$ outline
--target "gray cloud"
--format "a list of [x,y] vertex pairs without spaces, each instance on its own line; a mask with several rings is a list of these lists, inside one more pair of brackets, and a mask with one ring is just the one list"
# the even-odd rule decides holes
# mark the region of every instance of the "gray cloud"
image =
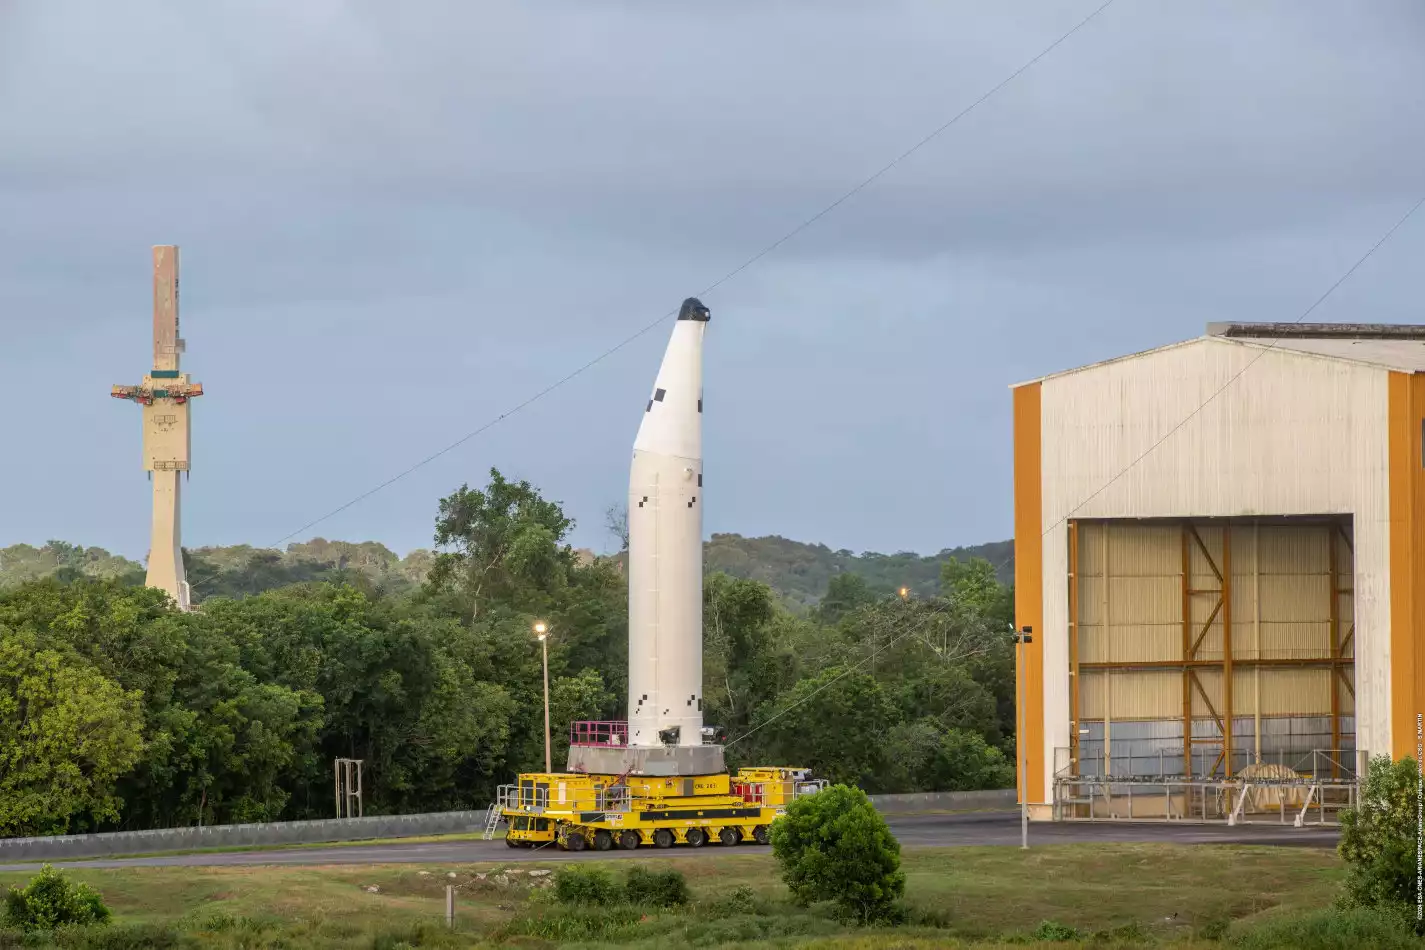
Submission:
[[[43,412],[15,413],[10,434],[23,459],[0,476],[4,498],[21,499],[7,541],[61,535],[142,554],[146,521],[134,415],[104,399],[106,385],[140,375],[146,357],[147,245],[182,244],[189,366],[211,389],[200,408],[187,533],[193,542],[271,541],[527,398],[747,259],[975,99],[1092,10],[1096,4],[782,3],[338,3],[109,4],[24,0],[0,8],[0,365],[17,391],[47,393]],[[1208,319],[1293,319],[1425,189],[1418,165],[1425,139],[1425,15],[1417,3],[1129,3],[1120,1],[1009,87],[810,230],[714,293],[709,365],[710,529],[784,533],[854,547],[929,549],[1009,534],[1007,382],[1191,335]],[[518,416],[319,530],[406,546],[427,543],[435,497],[495,464],[540,482],[585,522],[579,540],[598,545],[600,510],[623,493],[629,441],[665,336],[660,328]],[[1321,318],[1418,320],[1425,224],[1404,229],[1325,309]]]

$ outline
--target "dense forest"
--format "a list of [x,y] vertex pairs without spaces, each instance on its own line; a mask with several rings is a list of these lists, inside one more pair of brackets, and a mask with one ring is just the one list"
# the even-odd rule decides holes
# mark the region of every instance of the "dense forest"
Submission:
[[[814,606],[827,593],[832,579],[843,574],[858,574],[876,593],[887,594],[906,586],[918,595],[938,592],[942,565],[951,558],[965,561],[980,558],[995,564],[998,578],[1007,585],[1013,578],[1013,541],[943,550],[932,556],[904,552],[890,555],[873,552],[855,553],[773,536],[750,538],[735,534],[716,534],[705,544],[706,570],[764,582],[792,609]],[[416,549],[403,558],[380,543],[317,540],[289,545],[285,551],[243,545],[184,549],[185,564],[195,604],[216,597],[237,598],[306,582],[370,582],[386,593],[407,593],[423,584],[434,561],[430,550]],[[112,579],[131,586],[144,583],[144,565],[96,547],[85,548],[59,540],[37,547],[22,543],[0,549],[0,592],[30,581],[53,577],[67,581],[81,578]],[[584,561],[595,559],[593,550],[578,551]]]
[[[0,835],[41,834],[331,816],[332,758],[363,758],[367,814],[484,807],[497,785],[542,765],[541,667],[531,628],[536,619],[549,623],[554,761],[562,763],[569,721],[623,717],[627,643],[626,589],[620,556],[594,557],[567,544],[573,521],[534,487],[493,472],[484,488],[463,487],[438,503],[433,550],[400,558],[379,545],[316,541],[280,553],[240,547],[189,551],[190,577],[203,609],[180,614],[161,592],[143,587],[140,566],[97,550],[56,543],[0,550]],[[727,730],[729,764],[788,763],[877,792],[986,788],[1012,785],[1013,697],[1010,591],[986,559],[863,556],[783,541],[723,535],[710,543],[704,605],[706,722]],[[747,556],[760,545],[781,553],[769,563]]]
[[928,557],[906,551],[889,555],[869,551],[858,555],[846,549],[834,551],[824,545],[802,543],[778,537],[745,538],[736,534],[714,534],[705,547],[707,570],[763,582],[784,597],[792,606],[816,604],[827,592],[833,578],[849,573],[863,578],[872,591],[887,595],[904,586],[919,595],[933,595],[940,590],[943,564],[952,559],[963,561],[983,559],[995,566],[999,581],[1010,584],[1013,577],[1013,541],[1006,541],[946,550]]

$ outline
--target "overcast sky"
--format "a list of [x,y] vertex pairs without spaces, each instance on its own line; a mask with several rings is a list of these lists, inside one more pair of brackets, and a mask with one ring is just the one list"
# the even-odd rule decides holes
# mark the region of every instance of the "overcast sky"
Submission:
[[[0,544],[61,538],[144,557],[150,516],[137,408],[108,398],[110,384],[139,382],[150,356],[150,245],[182,246],[184,365],[208,390],[195,409],[194,473],[185,498],[186,544],[272,543],[511,409],[710,284],[821,209],[1001,81],[1098,6],[1100,1],[1017,3],[814,0],[450,2],[0,0],[0,366],[7,394]],[[822,541],[836,548],[932,551],[1012,534],[1010,383],[1200,334],[1208,320],[1293,320],[1425,191],[1425,8],[1417,0],[1233,2],[1120,1],[945,133],[792,241],[707,295],[706,530]],[[603,509],[625,497],[632,442],[671,320],[461,447],[300,536],[381,540],[399,551],[430,544],[437,499],[464,483],[483,484],[490,466],[534,482],[578,520],[575,543],[606,549]],[[1312,319],[1425,323],[1425,215],[1404,227]]]

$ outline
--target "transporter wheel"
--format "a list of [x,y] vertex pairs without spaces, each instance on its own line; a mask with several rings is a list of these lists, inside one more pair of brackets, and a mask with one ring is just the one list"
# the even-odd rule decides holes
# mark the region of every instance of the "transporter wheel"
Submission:
[[621,849],[632,851],[637,849],[642,843],[639,833],[631,829],[622,831],[617,841]]
[[701,847],[707,842],[707,834],[705,830],[701,828],[696,827],[687,829],[685,835],[686,843],[691,847],[696,848]]
[[611,849],[613,845],[613,837],[608,830],[601,830],[595,832],[593,840],[594,849],[598,851],[606,851]]
[[672,847],[675,841],[674,835],[671,830],[664,828],[660,828],[655,831],[653,835],[653,842],[656,847],[665,849]]
[[574,832],[566,836],[566,850],[578,852],[586,849],[588,842],[582,832]]
[[762,845],[768,845],[770,842],[770,831],[767,825],[759,825],[754,829],[753,836],[757,844]]
[[505,841],[507,847],[514,849],[521,846],[521,842],[506,836]]
[[742,836],[740,829],[733,827],[724,827],[719,833],[719,839],[721,844],[725,846],[736,846],[741,842]]

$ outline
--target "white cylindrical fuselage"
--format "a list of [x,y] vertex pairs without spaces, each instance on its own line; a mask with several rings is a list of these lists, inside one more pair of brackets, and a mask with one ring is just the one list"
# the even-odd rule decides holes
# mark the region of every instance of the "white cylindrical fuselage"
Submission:
[[702,584],[703,570],[701,413],[702,409],[702,350],[708,310],[691,300],[684,305],[667,348],[634,445],[629,495],[629,745],[648,747],[667,744],[676,726],[676,745],[689,746],[702,744]]

